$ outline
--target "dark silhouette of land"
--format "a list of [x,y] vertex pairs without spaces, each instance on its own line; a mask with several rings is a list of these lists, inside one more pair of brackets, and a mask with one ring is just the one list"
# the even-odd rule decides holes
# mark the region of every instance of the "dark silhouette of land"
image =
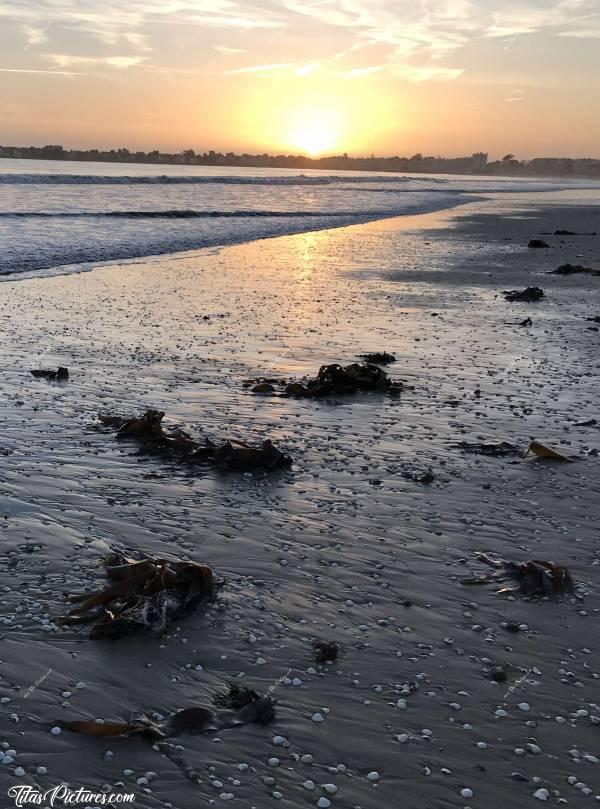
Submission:
[[416,154],[410,157],[395,156],[391,157],[351,157],[346,154],[313,158],[302,155],[236,154],[232,152],[224,153],[213,151],[197,153],[191,148],[177,153],[133,151],[123,148],[104,151],[96,149],[84,150],[65,150],[61,145],[48,145],[43,147],[27,146],[0,146],[0,158],[18,158],[51,160],[183,165],[227,166],[300,169],[369,171],[384,172],[441,173],[535,177],[600,178],[600,160],[589,158],[537,158],[530,160],[517,160],[514,155],[508,154],[501,160],[488,162],[488,153],[479,152],[466,157],[446,158]]

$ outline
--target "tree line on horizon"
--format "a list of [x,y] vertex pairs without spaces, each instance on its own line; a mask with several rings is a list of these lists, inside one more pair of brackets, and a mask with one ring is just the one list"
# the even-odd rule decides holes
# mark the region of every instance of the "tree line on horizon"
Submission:
[[500,160],[489,162],[487,152],[477,152],[469,156],[452,158],[428,156],[418,153],[408,157],[395,156],[391,157],[352,157],[347,154],[316,157],[301,155],[240,154],[213,151],[199,152],[189,149],[176,153],[167,153],[154,150],[148,152],[134,151],[124,148],[105,150],[66,150],[62,145],[47,145],[42,147],[30,146],[0,146],[0,157],[5,158],[180,165],[337,170],[425,173],[448,173],[516,176],[553,176],[581,178],[600,178],[600,160],[591,158],[536,158],[529,160],[518,160],[513,154],[507,154]]

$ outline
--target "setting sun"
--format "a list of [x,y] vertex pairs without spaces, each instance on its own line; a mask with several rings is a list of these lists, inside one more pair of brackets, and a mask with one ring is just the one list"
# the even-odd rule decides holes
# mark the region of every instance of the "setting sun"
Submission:
[[291,133],[289,139],[290,145],[311,156],[321,155],[326,151],[333,149],[336,139],[335,134],[331,131],[317,124],[313,124]]
[[300,109],[292,113],[288,131],[284,134],[283,142],[291,147],[311,156],[321,155],[326,152],[335,150],[339,146],[340,134],[340,125],[339,116],[334,110],[318,109]]

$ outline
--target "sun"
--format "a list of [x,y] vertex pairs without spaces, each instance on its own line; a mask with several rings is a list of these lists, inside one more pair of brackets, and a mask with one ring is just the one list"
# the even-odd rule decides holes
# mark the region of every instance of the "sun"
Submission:
[[340,140],[340,124],[338,115],[335,111],[321,108],[304,108],[295,110],[291,113],[287,122],[287,131],[284,135],[283,140],[288,146],[310,156],[318,156],[335,149]]
[[335,133],[328,129],[316,124],[313,124],[297,130],[290,133],[289,141],[291,146],[298,149],[311,156],[315,156],[323,154],[324,152],[332,150],[336,142],[336,137]]

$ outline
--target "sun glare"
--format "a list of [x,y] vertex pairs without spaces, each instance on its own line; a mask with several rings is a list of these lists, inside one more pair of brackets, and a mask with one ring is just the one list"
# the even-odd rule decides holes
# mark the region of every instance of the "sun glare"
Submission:
[[334,150],[339,146],[340,134],[340,128],[337,114],[333,110],[315,109],[301,109],[293,112],[288,123],[289,128],[283,139],[288,146],[311,156],[317,156]]
[[322,154],[326,151],[331,150],[335,144],[335,134],[318,126],[309,126],[292,133],[290,137],[290,145],[309,155],[313,156]]

